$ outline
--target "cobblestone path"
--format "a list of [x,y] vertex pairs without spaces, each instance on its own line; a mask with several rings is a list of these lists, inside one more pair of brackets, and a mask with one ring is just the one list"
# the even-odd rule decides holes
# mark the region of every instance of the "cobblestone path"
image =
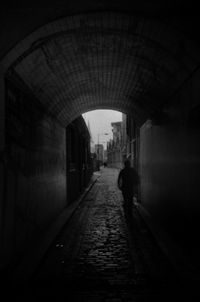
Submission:
[[64,301],[100,301],[106,302],[129,301],[144,301],[148,297],[159,298],[161,288],[162,294],[169,289],[169,277],[173,278],[174,273],[169,264],[160,251],[140,217],[136,209],[133,208],[133,223],[127,227],[123,212],[121,193],[116,186],[118,170],[106,168],[102,172],[101,176],[57,238],[55,242],[48,252],[33,280],[35,287],[35,293],[39,291],[40,295],[59,296],[61,295],[69,298]]

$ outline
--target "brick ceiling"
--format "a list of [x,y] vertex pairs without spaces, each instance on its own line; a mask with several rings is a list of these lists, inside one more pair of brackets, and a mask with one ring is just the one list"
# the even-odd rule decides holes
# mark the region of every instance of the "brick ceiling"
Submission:
[[64,126],[82,113],[94,109],[115,109],[126,113],[131,111],[135,116],[136,120],[141,123],[153,113],[162,109],[170,97],[181,83],[185,80],[198,64],[198,58],[191,44],[182,34],[171,27],[167,23],[133,15],[109,12],[102,12],[98,13],[89,13],[66,17],[47,24],[32,33],[14,47],[4,59],[4,65],[8,67],[9,73],[13,72],[18,75],[46,108],[49,113],[54,115]]

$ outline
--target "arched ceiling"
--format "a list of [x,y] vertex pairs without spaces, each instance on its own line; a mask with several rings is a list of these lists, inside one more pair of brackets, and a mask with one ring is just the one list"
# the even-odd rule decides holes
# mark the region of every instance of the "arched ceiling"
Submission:
[[150,115],[162,109],[170,96],[195,68],[198,64],[198,56],[186,37],[165,23],[151,18],[113,12],[101,12],[97,13],[88,13],[65,17],[49,23],[41,27],[21,41],[4,57],[3,64],[8,76],[15,74],[28,86],[30,90],[41,102],[49,113],[54,115],[65,126],[84,111],[95,109],[115,109],[126,113],[131,111],[135,116],[136,120],[141,123]]

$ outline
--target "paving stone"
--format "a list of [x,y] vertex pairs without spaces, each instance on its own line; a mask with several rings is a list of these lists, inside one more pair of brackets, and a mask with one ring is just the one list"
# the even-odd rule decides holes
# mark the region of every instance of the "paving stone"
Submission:
[[57,292],[67,295],[71,294],[73,299],[83,297],[81,301],[142,301],[143,298],[157,296],[158,292],[168,286],[169,276],[173,276],[174,273],[170,265],[154,241],[150,233],[144,224],[136,210],[133,207],[133,224],[131,229],[127,224],[125,220],[122,205],[122,196],[120,191],[116,188],[118,170],[106,168],[102,171],[102,175],[76,211],[71,219],[65,226],[53,245],[48,252],[35,277],[34,284],[48,284],[48,295],[53,295]]

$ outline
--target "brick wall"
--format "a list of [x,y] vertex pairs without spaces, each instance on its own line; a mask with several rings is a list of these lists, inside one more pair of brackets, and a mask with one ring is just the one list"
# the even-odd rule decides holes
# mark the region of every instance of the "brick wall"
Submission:
[[25,244],[30,240],[30,238],[46,228],[67,204],[66,199],[66,136],[65,129],[52,117],[47,115],[41,105],[27,93],[21,91],[20,89],[7,81],[6,90],[6,152],[7,156],[6,161],[6,177],[5,188],[6,196],[4,214],[4,221],[5,251],[9,250],[17,255],[21,255],[24,249]]
[[200,228],[198,216],[200,215],[200,192],[199,188],[200,172],[200,163],[199,159],[200,149],[200,130],[199,89],[200,73],[196,73],[180,90],[170,101],[169,107],[165,109],[167,118],[157,123],[153,120],[149,120],[141,127],[140,134],[140,169],[142,202],[158,219],[167,230],[180,241],[187,242],[187,238],[192,238],[192,234]]
[[88,130],[83,118],[79,117],[72,122],[66,129],[67,137],[67,199],[70,203],[77,199],[81,193],[88,184],[90,180],[93,171],[90,153],[90,138]]

